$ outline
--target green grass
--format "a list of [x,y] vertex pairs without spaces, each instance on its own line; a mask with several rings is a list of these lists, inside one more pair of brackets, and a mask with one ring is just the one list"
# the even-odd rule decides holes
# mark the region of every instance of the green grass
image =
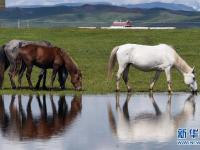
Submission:
[[[111,81],[107,79],[107,63],[111,51],[114,46],[127,43],[133,43],[155,45],[153,44],[166,43],[172,45],[177,51],[191,66],[195,66],[197,79],[199,82],[200,66],[199,60],[200,56],[200,29],[189,29],[167,30],[98,30],[76,29],[54,29],[0,29],[0,44],[3,44],[12,39],[39,40],[47,40],[58,46],[66,49],[77,62],[83,74],[83,83],[84,93],[104,93],[113,92],[115,89],[115,84],[114,77]],[[150,81],[154,73],[147,73],[139,71],[133,68],[130,69],[129,80],[134,91],[148,91]],[[174,70],[172,75],[173,83],[173,91],[189,91],[188,87],[183,82],[183,77],[178,71]],[[4,83],[5,90],[1,90],[0,93],[24,93],[22,94],[31,93],[46,93],[51,91],[11,90],[10,87],[10,82],[6,71]],[[163,72],[153,91],[167,91],[167,85],[165,77]],[[39,69],[35,66],[32,75],[32,80],[35,85]],[[73,90],[57,91],[56,90],[51,92],[62,94],[75,92]],[[47,83],[48,87],[50,82],[51,70],[48,73]],[[127,91],[121,79],[121,91]],[[23,78],[23,86],[28,86],[25,76]],[[70,82],[68,79],[67,84],[68,89],[73,87]],[[54,85],[58,87],[58,82],[56,81]],[[115,73],[117,68],[116,66]]]

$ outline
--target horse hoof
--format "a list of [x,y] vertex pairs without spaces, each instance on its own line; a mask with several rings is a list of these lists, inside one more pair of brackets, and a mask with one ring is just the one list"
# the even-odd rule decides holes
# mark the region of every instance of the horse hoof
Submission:
[[39,86],[35,86],[34,90],[35,88],[35,90],[39,90]]
[[[42,88],[43,90],[47,90],[49,89],[45,86],[43,86]],[[52,88],[51,87],[51,89],[52,89]]]
[[126,91],[131,92],[132,92],[132,89],[130,88]]
[[16,86],[13,86],[12,89],[16,89]]
[[150,88],[149,91],[151,93],[153,93],[153,89]]
[[174,93],[172,92],[174,91],[168,90],[168,94],[170,94],[170,95]]
[[34,88],[34,90],[39,90],[39,88]]
[[116,88],[115,92],[119,92],[121,90],[117,89]]
[[61,90],[64,90],[67,89],[63,86],[61,86]]

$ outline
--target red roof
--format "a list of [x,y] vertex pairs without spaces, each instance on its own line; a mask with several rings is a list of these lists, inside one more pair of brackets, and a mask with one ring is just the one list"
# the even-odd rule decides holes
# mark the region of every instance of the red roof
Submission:
[[123,21],[114,21],[112,24],[112,26],[117,26],[130,27],[132,26],[132,23],[129,21],[121,22]]

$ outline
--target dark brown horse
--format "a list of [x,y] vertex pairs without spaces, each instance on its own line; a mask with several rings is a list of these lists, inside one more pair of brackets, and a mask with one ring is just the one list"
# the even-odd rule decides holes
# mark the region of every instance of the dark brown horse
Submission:
[[10,65],[5,53],[4,48],[4,47],[3,45],[0,49],[0,90],[2,88],[4,77],[4,73],[7,69],[9,66]]
[[53,70],[51,80],[51,88],[53,88],[53,84],[57,73],[64,68],[68,71],[71,77],[71,82],[76,90],[81,90],[82,88],[82,76],[81,72],[78,68],[78,67],[72,58],[66,53],[61,49],[57,47],[49,47],[41,46],[33,44],[30,44],[19,48],[21,49],[19,51],[19,56],[23,63],[25,63],[27,70],[26,74],[30,89],[31,87],[32,89],[31,74],[33,66],[34,65],[35,65],[41,68],[46,69],[52,68]]

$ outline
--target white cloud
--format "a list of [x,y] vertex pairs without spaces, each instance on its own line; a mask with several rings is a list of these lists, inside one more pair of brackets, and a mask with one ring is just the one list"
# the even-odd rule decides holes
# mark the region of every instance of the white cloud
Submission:
[[97,2],[101,1],[102,2],[111,2],[113,4],[132,4],[145,3],[158,1],[168,3],[176,3],[183,4],[196,8],[200,8],[200,0],[111,0],[113,1],[107,0],[6,0],[6,5],[8,6],[25,5],[51,5],[61,3],[75,3],[82,2],[80,3],[89,2]]

